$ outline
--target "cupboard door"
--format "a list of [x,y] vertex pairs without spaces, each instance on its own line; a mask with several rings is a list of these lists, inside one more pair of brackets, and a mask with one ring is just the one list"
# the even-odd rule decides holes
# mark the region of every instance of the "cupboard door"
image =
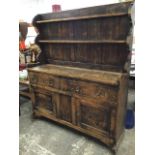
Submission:
[[47,94],[35,92],[35,109],[39,110],[41,112],[47,113],[49,114],[56,115],[56,108],[55,95],[53,94]]
[[111,108],[107,105],[103,105],[105,106],[90,101],[89,100],[85,100],[81,99],[82,100],[78,100],[77,105],[77,122],[78,126],[79,126],[85,129],[89,129],[88,130],[99,134],[110,135],[112,136],[114,134],[115,126],[115,116],[116,112],[115,109]]

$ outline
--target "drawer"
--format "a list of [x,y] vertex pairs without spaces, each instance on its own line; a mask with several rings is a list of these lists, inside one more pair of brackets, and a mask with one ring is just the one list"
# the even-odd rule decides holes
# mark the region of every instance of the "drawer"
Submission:
[[60,78],[59,81],[59,89],[60,89],[64,91],[69,91],[75,94],[82,96],[86,96],[98,99],[100,99],[112,102],[117,102],[118,87],[114,86],[107,85],[93,82],[77,80],[76,79]]
[[29,72],[29,77],[31,85],[32,84],[39,85],[45,87],[50,87],[57,88],[58,83],[58,79],[55,77],[51,75],[47,74],[39,73]]

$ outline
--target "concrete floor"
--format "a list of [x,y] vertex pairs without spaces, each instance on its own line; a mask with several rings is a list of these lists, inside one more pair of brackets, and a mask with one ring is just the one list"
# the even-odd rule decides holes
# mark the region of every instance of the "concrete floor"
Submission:
[[[32,119],[31,115],[32,113],[31,101],[27,99],[21,98],[22,103],[21,108],[21,115],[19,119],[19,151],[19,155],[112,155],[112,153],[102,144],[90,137],[86,136],[66,127],[57,124],[52,122],[45,119]],[[125,135],[123,140],[120,144],[117,154],[118,155],[134,155],[135,149],[135,129],[131,129],[129,130],[125,130]],[[129,93],[128,102],[128,106],[129,108],[133,108],[134,98],[134,90],[129,89]]]

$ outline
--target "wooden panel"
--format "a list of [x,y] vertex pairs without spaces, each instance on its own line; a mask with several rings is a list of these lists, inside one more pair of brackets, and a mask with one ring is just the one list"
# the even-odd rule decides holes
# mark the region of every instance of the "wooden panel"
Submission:
[[[86,62],[82,63],[83,62],[68,61],[56,60],[48,59],[49,63],[57,65],[67,66],[72,67],[76,67],[89,69],[94,70],[100,70],[109,71],[109,70],[114,72],[118,72],[119,74],[119,72],[124,73],[125,71],[124,67],[123,69],[122,66],[106,65],[99,64],[85,63]],[[73,52],[72,54],[74,54]]]
[[49,94],[37,93],[36,91],[35,96],[35,105],[34,105],[36,109],[38,109],[40,111],[44,111],[50,114],[55,115],[56,115],[56,105],[54,95],[50,94],[49,96]]
[[39,43],[44,43],[55,44],[59,43],[58,44],[62,43],[69,44],[74,44],[72,43],[77,44],[102,44],[100,43],[107,44],[124,44],[129,42],[125,40],[72,40],[68,39],[70,40],[64,39],[66,40],[38,40]]
[[89,130],[103,134],[107,134],[112,136],[114,132],[115,129],[113,127],[114,124],[111,124],[116,122],[112,122],[112,117],[116,118],[115,117],[114,115],[113,117],[111,111],[112,109],[109,104],[109,107],[108,104],[105,106],[100,105],[90,101],[91,100],[86,100],[80,99],[78,105],[78,109],[77,113],[78,125],[85,129]]
[[112,18],[113,17],[106,18],[102,18],[87,20],[87,22],[84,20],[82,20],[74,21],[74,25],[72,21],[60,23],[48,23],[44,24],[44,27],[41,26],[39,30],[41,35],[42,33],[41,39],[58,40],[63,40],[67,39],[74,40],[88,40],[86,39],[93,40],[115,40],[117,39],[122,40],[126,40],[126,35],[127,37],[128,30],[127,25],[129,28],[130,24],[130,21],[129,21],[127,16],[120,16],[122,17],[118,17]]
[[43,65],[32,68],[29,68],[28,71],[31,72],[46,74],[50,74],[57,77],[59,76],[60,77],[75,78],[75,79],[91,81],[92,82],[96,82],[113,85],[116,86],[118,86],[119,82],[119,78],[120,79],[122,75],[126,75],[127,74],[118,73],[114,72],[104,71],[95,70],[85,69],[74,67],[69,67],[57,65],[45,64],[47,65]]
[[118,13],[114,14],[101,14],[99,15],[95,14],[97,15],[86,16],[74,17],[62,18],[64,19],[60,18],[54,19],[44,20],[36,21],[36,24],[38,24],[50,23],[59,22],[70,21],[85,20],[92,19],[110,17],[114,17],[125,16],[129,14],[127,13]]
[[89,126],[87,127],[92,126],[90,127],[94,128],[107,131],[109,130],[109,126],[107,126],[111,123],[109,121],[109,117],[108,115],[110,114],[109,110],[102,109],[96,108],[91,107],[87,105],[81,105],[81,122],[80,122],[82,126],[85,126],[85,124]]
[[59,97],[59,101],[58,105],[59,103],[58,108],[59,108],[58,111],[58,118],[59,118],[68,122],[72,122],[72,110],[71,97],[69,96],[60,94]]
[[[96,45],[92,44],[75,44],[77,45],[69,44],[46,44],[46,47],[45,44],[42,48],[42,49],[48,57],[47,60],[50,63],[54,63],[59,62],[57,63],[61,65],[61,61],[64,66],[66,64],[62,62],[68,62],[67,66],[68,65],[71,65],[73,61],[75,65],[73,66],[77,66],[79,67],[81,66],[77,64],[79,63],[84,63],[85,65],[92,66],[99,65],[104,67],[109,65],[117,67],[124,69],[125,62],[126,62],[128,58],[129,52],[125,52],[127,48],[127,46],[125,45],[119,45],[113,44],[113,46],[112,46],[108,44],[100,44]],[[45,46],[45,50],[44,48]],[[48,47],[48,51],[47,49]]]
[[29,77],[31,84],[33,84],[38,85],[43,87],[41,88],[49,87],[58,88],[58,83],[59,81],[57,80],[59,79],[53,76],[54,75],[46,74],[31,72],[29,72]]
[[118,140],[122,134],[124,130],[125,118],[127,106],[128,90],[128,78],[130,77],[126,76],[123,76],[121,79],[120,84],[120,88],[118,92],[118,104],[117,119],[118,117],[116,124],[117,124],[116,129],[117,130],[116,133],[116,139]]

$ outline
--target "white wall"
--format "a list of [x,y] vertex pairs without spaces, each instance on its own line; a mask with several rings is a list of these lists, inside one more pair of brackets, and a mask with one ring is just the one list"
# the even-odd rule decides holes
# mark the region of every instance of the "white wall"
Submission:
[[106,4],[115,3],[119,1],[117,0],[76,0],[78,1],[74,0],[76,1],[70,0],[53,0],[52,3],[56,3],[61,4],[62,8],[62,10],[67,10],[71,9],[82,8],[91,6],[102,5]]
[[50,4],[51,6],[51,1],[49,0],[20,0],[19,18],[20,19],[22,19],[27,22],[31,22],[34,16],[39,13],[49,12],[51,11]]
[[43,13],[52,12],[52,5],[55,4],[60,4],[62,10],[68,10],[72,9],[81,8],[92,6],[102,5],[107,4],[116,3],[120,0],[20,0],[20,6],[19,15],[19,19],[22,19],[27,22],[31,23],[32,20],[35,15],[39,13]]

